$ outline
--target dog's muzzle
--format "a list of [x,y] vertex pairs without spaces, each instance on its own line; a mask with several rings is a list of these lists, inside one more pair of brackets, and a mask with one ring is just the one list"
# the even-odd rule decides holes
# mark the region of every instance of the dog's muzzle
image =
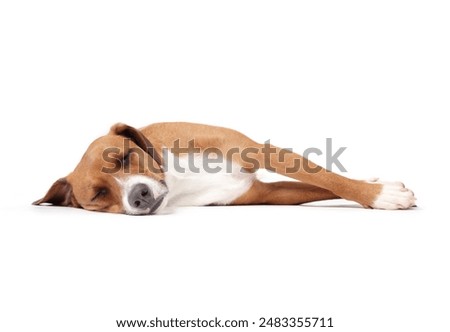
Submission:
[[133,186],[128,196],[128,202],[130,206],[139,211],[142,211],[142,214],[153,214],[160,206],[164,200],[165,194],[162,194],[155,198],[152,192],[146,184],[140,183]]

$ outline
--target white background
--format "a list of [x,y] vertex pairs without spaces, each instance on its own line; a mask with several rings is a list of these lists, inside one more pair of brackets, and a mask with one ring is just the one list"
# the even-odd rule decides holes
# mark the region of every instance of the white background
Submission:
[[[450,301],[448,183],[448,122],[441,117],[449,112],[450,72],[450,12],[444,1],[158,1],[15,1],[0,2],[0,110],[1,116],[0,331],[116,331],[115,319],[198,318],[246,319],[257,322],[260,316],[333,316],[335,331],[449,331]],[[359,209],[352,202],[332,202],[328,206],[183,208],[168,216],[135,217],[96,213],[64,208],[31,207],[30,202],[41,197],[54,181],[72,170],[91,141],[106,132],[113,123],[121,121],[139,127],[153,122],[182,120],[233,127],[260,141],[271,139],[274,144],[300,152],[309,147],[324,148],[326,137],[332,137],[336,147],[348,146],[341,159],[351,177],[402,180],[417,193],[419,208],[409,211],[379,211]],[[323,164],[325,159],[318,157],[313,160]]]

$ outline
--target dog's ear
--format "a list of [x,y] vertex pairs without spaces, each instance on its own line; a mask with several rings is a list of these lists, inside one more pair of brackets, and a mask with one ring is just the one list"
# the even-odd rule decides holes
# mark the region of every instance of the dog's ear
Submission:
[[162,160],[160,156],[155,149],[152,143],[144,136],[142,132],[137,129],[122,123],[117,123],[111,127],[109,135],[110,134],[123,136],[130,139],[138,146],[151,156],[159,166],[162,166]]
[[79,207],[73,195],[72,187],[70,183],[68,182],[66,178],[61,178],[54,183],[50,188],[47,193],[44,197],[32,203],[33,205],[50,204],[56,206],[64,206]]

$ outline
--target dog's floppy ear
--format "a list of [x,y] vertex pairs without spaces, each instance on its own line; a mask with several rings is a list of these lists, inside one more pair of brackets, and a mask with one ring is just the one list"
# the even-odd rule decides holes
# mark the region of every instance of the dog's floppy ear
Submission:
[[162,166],[162,160],[160,156],[155,149],[153,145],[142,133],[142,132],[137,129],[122,123],[117,123],[111,127],[110,134],[120,135],[130,139],[138,146],[151,156],[156,162],[159,166]]
[[36,201],[32,203],[33,205],[50,204],[56,206],[68,206],[77,207],[78,205],[73,195],[72,188],[71,184],[67,180],[66,178],[61,178],[52,185],[47,193],[43,198]]

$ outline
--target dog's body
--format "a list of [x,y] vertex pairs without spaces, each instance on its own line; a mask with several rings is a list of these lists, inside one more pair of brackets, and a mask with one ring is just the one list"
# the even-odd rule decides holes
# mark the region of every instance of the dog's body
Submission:
[[[90,210],[140,215],[161,212],[166,207],[182,206],[267,204],[290,205],[329,199],[343,198],[354,201],[365,207],[384,209],[406,209],[415,205],[414,194],[400,182],[392,183],[371,182],[352,180],[326,170],[290,151],[257,143],[240,133],[230,129],[190,123],[158,123],[138,130],[123,124],[114,125],[108,135],[101,137],[93,142],[73,172],[66,177],[55,182],[44,198],[33,203],[37,205],[46,203],[56,205],[78,207]],[[298,181],[266,183],[257,180],[254,174],[258,168],[265,168]]]

